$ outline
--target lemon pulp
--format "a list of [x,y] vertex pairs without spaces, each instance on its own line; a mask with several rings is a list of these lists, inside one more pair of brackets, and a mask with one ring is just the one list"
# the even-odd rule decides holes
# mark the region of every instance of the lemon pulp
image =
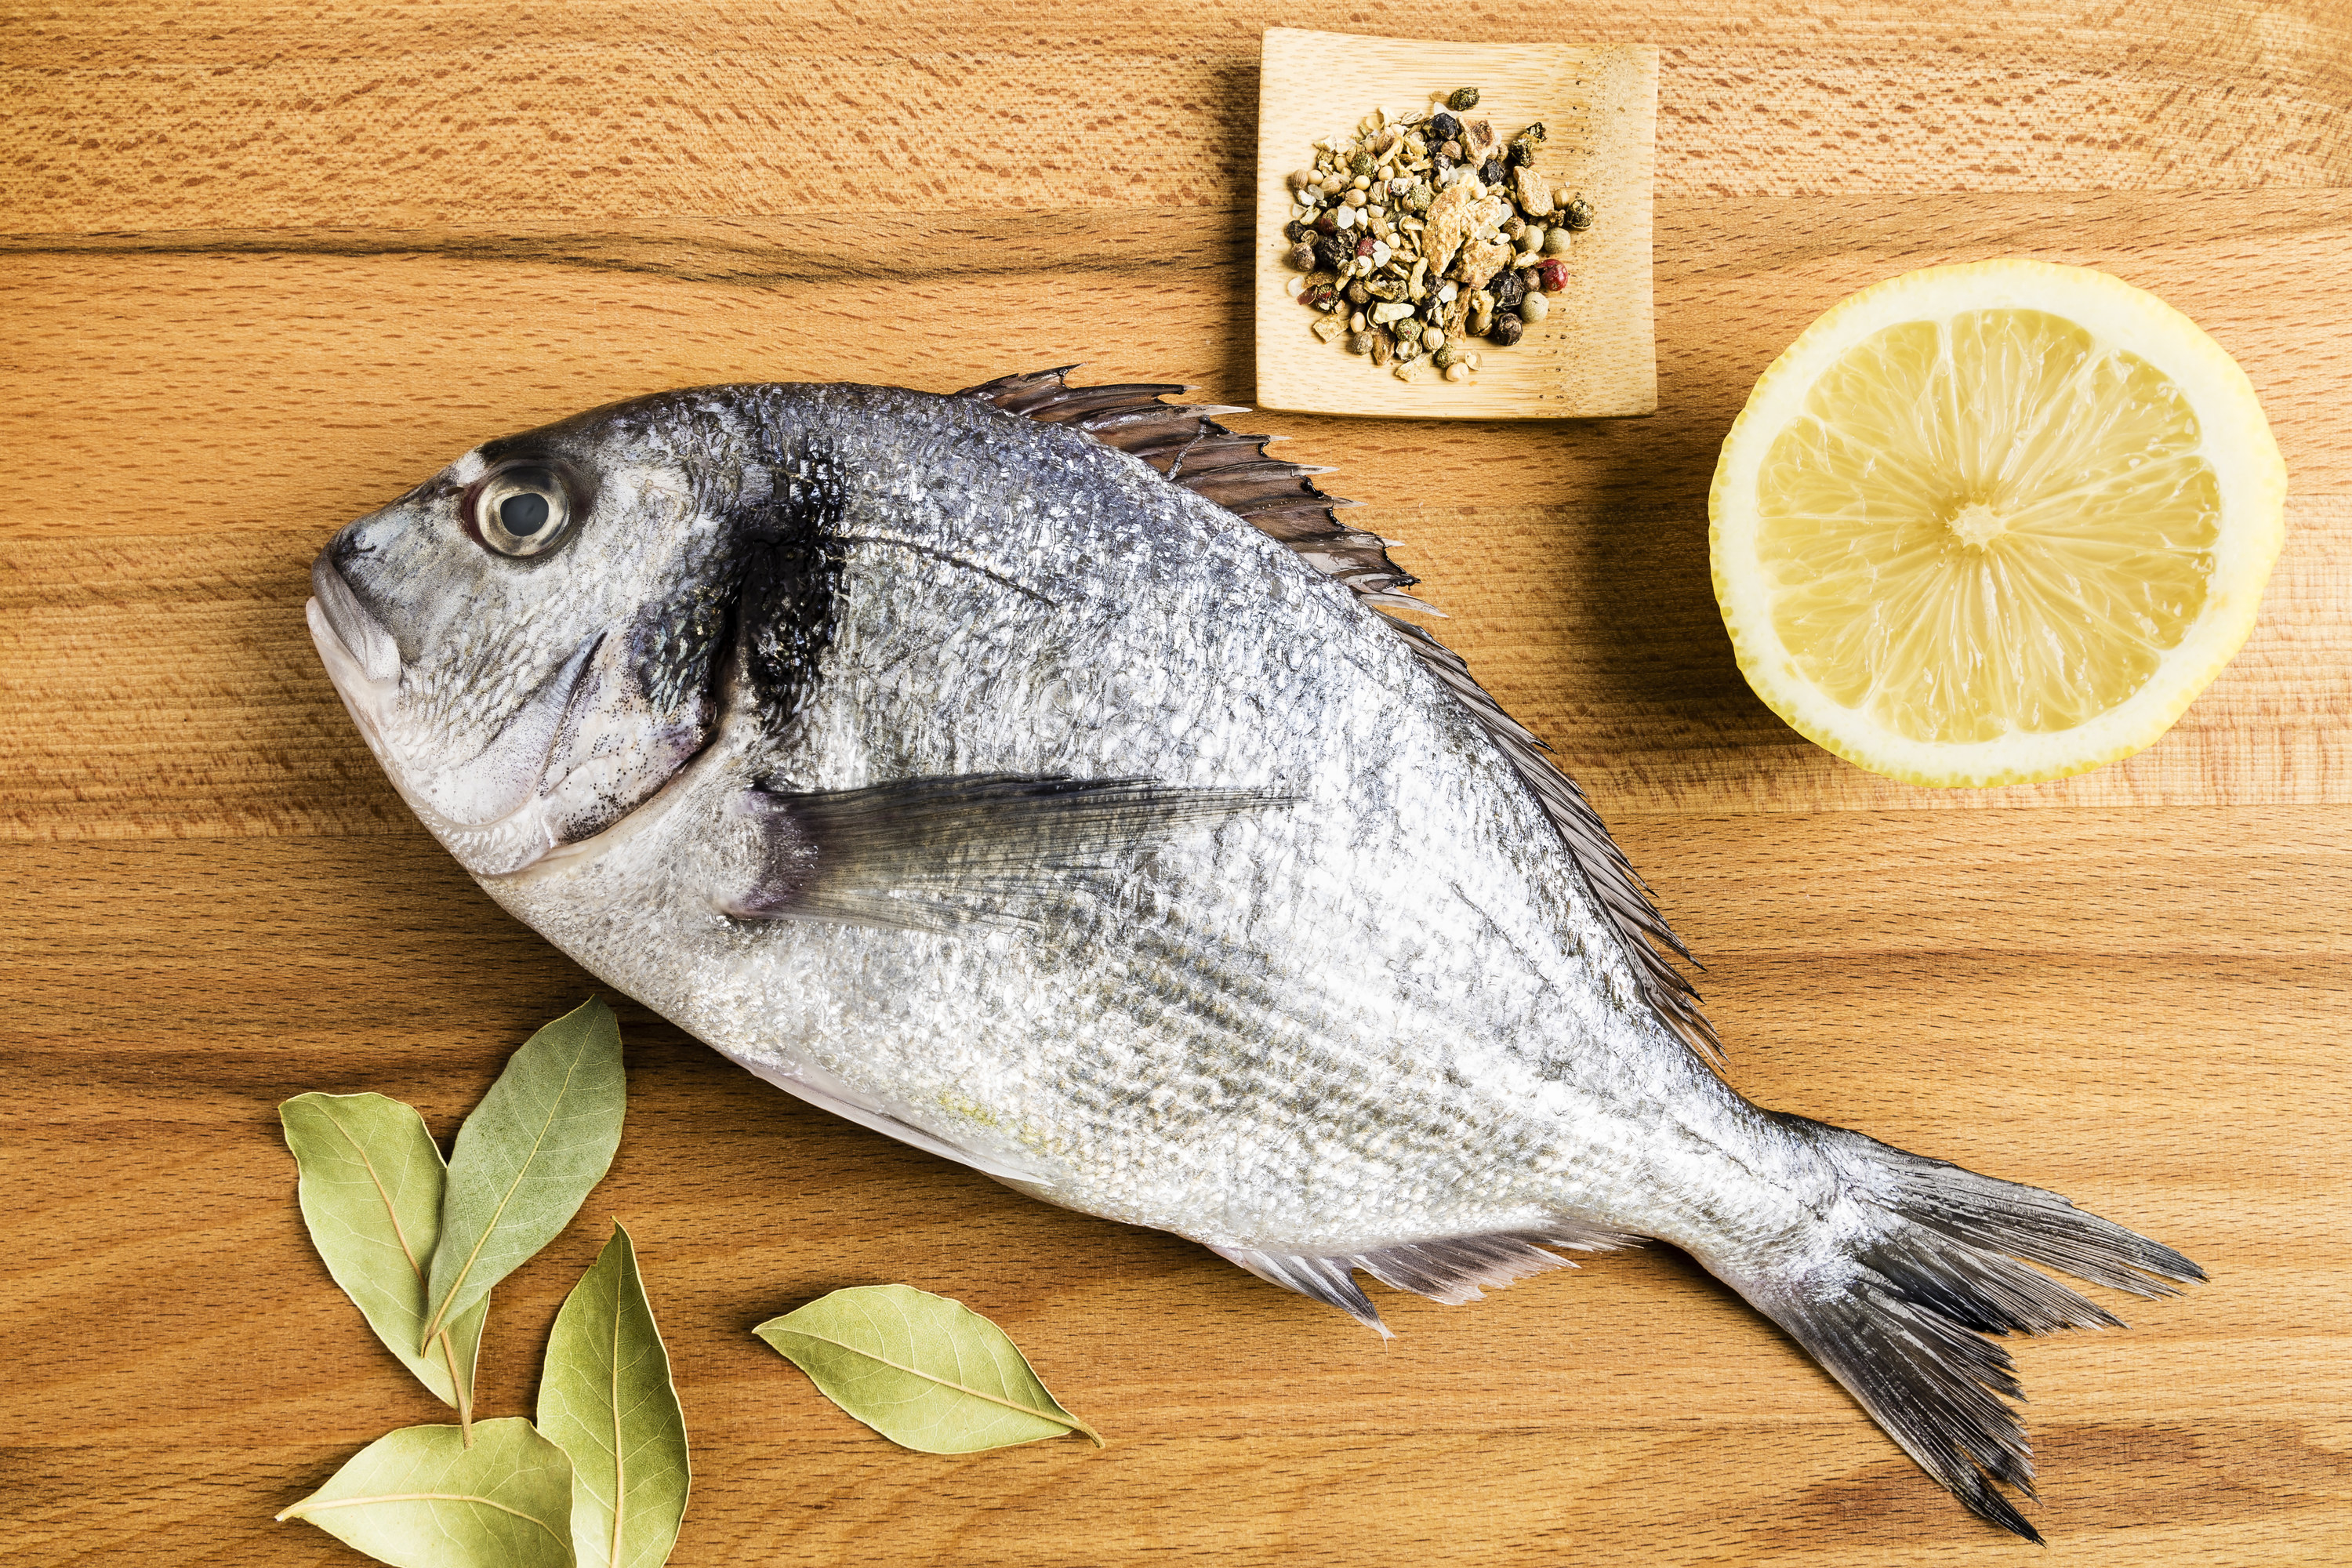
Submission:
[[2013,261],[1932,269],[1884,283],[1833,308],[1765,374],[1727,444],[1712,501],[1717,589],[1743,668],[1761,696],[1804,734],[1876,771],[1930,784],[1988,784],[2060,776],[2137,750],[2158,736],[2242,641],[2280,539],[2284,471],[2243,374],[2188,319],[2119,280],[2083,269]]

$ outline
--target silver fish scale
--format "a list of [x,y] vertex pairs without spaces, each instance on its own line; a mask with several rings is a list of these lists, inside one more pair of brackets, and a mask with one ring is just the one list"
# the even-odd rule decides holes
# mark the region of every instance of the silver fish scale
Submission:
[[[821,687],[780,744],[742,722],[648,826],[600,853],[491,890],[586,964],[743,1063],[782,1078],[815,1070],[904,1121],[1024,1173],[1028,1187],[1065,1205],[1226,1246],[1326,1254],[1574,1219],[1655,1236],[1683,1233],[1691,1184],[1659,1171],[1675,1121],[1699,1112],[1682,1158],[1707,1163],[1754,1118],[1654,1022],[1527,788],[1447,693],[1351,596],[1255,531],[1086,437],[990,410],[877,389],[833,388],[790,412],[851,478],[838,525],[846,557]],[[712,911],[713,884],[752,874],[724,826],[727,804],[756,778],[803,791],[969,773],[1132,778],[1279,792],[1290,806],[1180,833],[1110,879],[1010,900],[1028,927],[943,935],[791,923],[749,931]]]

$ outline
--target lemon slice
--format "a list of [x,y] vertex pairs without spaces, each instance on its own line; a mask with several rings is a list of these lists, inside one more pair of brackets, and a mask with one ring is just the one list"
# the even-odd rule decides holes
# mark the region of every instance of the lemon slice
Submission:
[[1853,295],[1822,315],[1765,372],[1725,442],[1710,495],[1713,580],[1741,669],[1763,700],[1806,737],[1867,769],[1924,785],[1995,785],[2064,777],[2131,754],[2158,738],[2244,642],[2284,535],[2284,468],[2250,383],[2226,353],[2190,321],[2151,295],[2097,270],[2006,259],[1913,271]]

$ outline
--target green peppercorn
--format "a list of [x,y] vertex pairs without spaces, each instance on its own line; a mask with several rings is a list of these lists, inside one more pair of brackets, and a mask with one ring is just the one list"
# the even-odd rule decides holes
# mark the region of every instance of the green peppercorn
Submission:
[[1373,173],[1378,164],[1375,157],[1368,152],[1358,152],[1349,162],[1350,174],[1360,176],[1367,176]]
[[1524,128],[1519,133],[1517,139],[1538,144],[1544,142],[1549,138],[1545,125],[1541,122],[1534,122]]
[[1581,232],[1590,227],[1592,221],[1592,210],[1589,203],[1580,195],[1568,203],[1560,226],[1571,232]]
[[1479,89],[1474,87],[1466,87],[1455,89],[1446,100],[1448,108],[1458,112],[1474,109],[1479,101]]

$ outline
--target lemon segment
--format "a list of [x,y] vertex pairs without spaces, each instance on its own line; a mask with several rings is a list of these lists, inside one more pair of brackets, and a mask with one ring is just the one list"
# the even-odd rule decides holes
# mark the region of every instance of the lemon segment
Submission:
[[2151,295],[2089,268],[2000,260],[1912,272],[1852,296],[1822,317],[1765,373],[1725,442],[1710,499],[1714,583],[1741,668],[1760,697],[1801,733],[1865,768],[1926,785],[1990,785],[2063,777],[2132,753],[2158,738],[2244,641],[2283,538],[2284,466],[2247,378],[2207,334]]

